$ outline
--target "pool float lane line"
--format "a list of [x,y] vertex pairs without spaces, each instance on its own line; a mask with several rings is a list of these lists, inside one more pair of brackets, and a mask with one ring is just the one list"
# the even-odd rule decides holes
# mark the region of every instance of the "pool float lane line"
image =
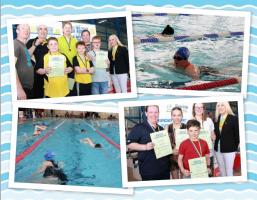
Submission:
[[230,78],[228,79],[215,81],[207,83],[205,83],[194,85],[178,88],[176,89],[187,90],[205,90],[213,88],[221,87],[229,85],[236,84],[238,83],[238,79],[236,78]]
[[66,120],[63,121],[54,128],[55,129],[59,128]]
[[108,141],[106,142],[108,142],[112,145],[119,150],[120,150],[120,145],[116,143],[112,140],[106,136],[106,135],[95,129],[96,132],[105,139]]
[[42,137],[38,140],[32,145],[28,148],[26,149],[21,153],[17,156],[16,157],[16,164],[17,164],[22,160],[34,150],[35,150],[36,147],[40,144],[50,135],[55,131],[51,130],[48,132]]

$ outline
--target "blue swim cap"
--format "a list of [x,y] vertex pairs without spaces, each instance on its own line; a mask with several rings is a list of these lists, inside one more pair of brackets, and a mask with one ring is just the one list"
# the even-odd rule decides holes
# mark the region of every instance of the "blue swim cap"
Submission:
[[190,54],[190,52],[188,48],[186,47],[181,47],[176,51],[175,55],[179,56],[184,59],[187,60],[189,58]]
[[48,160],[53,160],[53,159],[55,155],[52,151],[47,151],[47,152],[44,156],[45,160],[50,161]]

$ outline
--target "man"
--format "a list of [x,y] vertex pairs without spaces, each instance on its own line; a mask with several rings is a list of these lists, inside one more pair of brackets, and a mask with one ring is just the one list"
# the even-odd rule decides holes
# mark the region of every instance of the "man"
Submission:
[[27,45],[26,45],[29,50],[31,57],[32,55],[32,60],[34,59],[35,64],[34,77],[34,83],[33,90],[34,98],[43,98],[44,96],[44,87],[43,89],[44,81],[44,76],[45,72],[43,64],[43,60],[44,56],[48,53],[47,40],[47,38],[48,30],[46,25],[40,25],[37,27],[38,35],[36,38],[28,40]]
[[17,37],[14,41],[14,49],[15,61],[16,73],[17,95],[17,99],[20,100],[30,99],[33,98],[33,94],[32,90],[34,81],[34,70],[32,65],[31,58],[30,54],[26,46],[26,43],[30,35],[30,28],[28,24],[19,24],[16,29]]
[[81,40],[85,43],[86,47],[86,53],[90,51],[91,51],[91,47],[90,36],[90,31],[86,29],[82,31],[81,34]]
[[188,59],[190,55],[189,49],[185,47],[180,47],[176,52],[173,58],[174,60],[174,64],[173,64],[177,70],[181,71],[192,78],[194,80],[198,80],[200,75],[197,67],[191,63],[190,63]]
[[127,147],[131,150],[138,151],[139,170],[142,180],[159,180],[170,179],[170,170],[169,161],[170,155],[157,159],[154,150],[154,145],[151,141],[150,134],[156,132],[163,130],[163,128],[158,125],[159,114],[159,110],[158,106],[154,105],[146,106],[145,115],[146,113],[146,120],[142,123],[135,126],[129,134],[127,138]]

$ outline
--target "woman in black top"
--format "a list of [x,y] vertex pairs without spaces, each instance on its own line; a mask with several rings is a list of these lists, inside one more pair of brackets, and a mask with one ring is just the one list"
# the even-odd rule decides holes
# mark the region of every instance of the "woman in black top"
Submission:
[[110,71],[111,77],[115,90],[116,93],[127,93],[127,84],[129,69],[129,62],[128,51],[126,47],[120,42],[119,38],[115,35],[110,35],[109,38],[109,46],[108,57],[110,61]]
[[175,138],[175,131],[178,129],[186,129],[186,125],[185,124],[181,122],[183,118],[183,113],[181,108],[179,107],[173,107],[171,111],[171,116],[172,122],[168,127],[168,131],[172,147],[173,151],[173,153],[170,160],[171,161],[171,165],[170,172],[171,170],[172,179],[178,179],[179,177],[179,169],[177,161],[178,157],[178,151],[179,147],[176,147]]
[[238,117],[234,115],[234,114],[228,102],[219,102],[216,104],[215,125],[215,130],[216,138],[214,146],[215,153],[216,155],[221,176],[233,176],[233,166],[236,152],[239,146],[239,128]]

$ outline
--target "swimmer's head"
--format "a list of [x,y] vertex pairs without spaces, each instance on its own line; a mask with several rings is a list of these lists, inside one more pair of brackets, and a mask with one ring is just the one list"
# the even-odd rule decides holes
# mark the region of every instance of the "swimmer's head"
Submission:
[[47,152],[44,156],[45,160],[48,161],[53,160],[55,155],[52,151],[47,151]]
[[183,60],[188,60],[189,56],[190,56],[190,52],[188,48],[186,47],[180,47],[176,52],[173,58],[174,59],[180,60],[178,59]]
[[102,148],[101,144],[97,143],[96,145],[95,143],[95,148]]

